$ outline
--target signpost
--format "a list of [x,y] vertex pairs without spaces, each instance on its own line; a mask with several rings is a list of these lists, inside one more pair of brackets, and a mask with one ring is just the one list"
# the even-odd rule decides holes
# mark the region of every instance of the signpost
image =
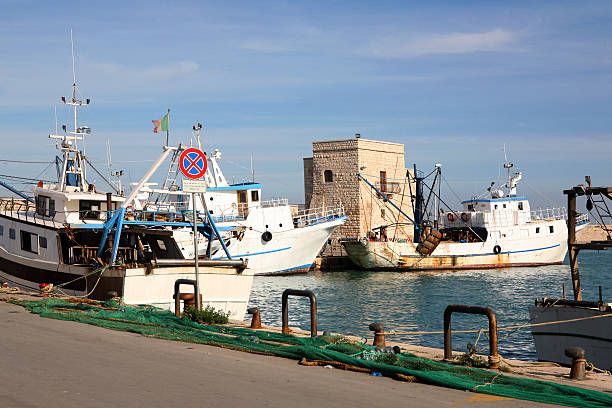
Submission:
[[197,224],[196,194],[206,192],[206,184],[204,180],[198,180],[206,173],[207,167],[207,159],[203,152],[195,148],[188,148],[182,152],[179,158],[179,167],[182,173],[188,179],[183,181],[183,191],[192,193],[193,224],[194,250],[195,277],[196,276],[195,294],[196,308],[201,311],[200,295],[199,276],[198,236]]

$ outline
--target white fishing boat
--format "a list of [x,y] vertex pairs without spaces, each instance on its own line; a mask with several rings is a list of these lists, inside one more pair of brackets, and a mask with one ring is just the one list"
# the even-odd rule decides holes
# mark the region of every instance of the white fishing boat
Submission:
[[[57,148],[61,153],[57,183],[38,182],[31,196],[10,188],[22,198],[9,197],[0,199],[0,279],[31,288],[43,283],[61,292],[98,299],[105,299],[111,294],[120,296],[126,304],[149,304],[166,308],[174,308],[174,283],[179,279],[195,279],[195,261],[185,258],[173,235],[173,230],[193,225],[193,214],[133,210],[134,199],[155,171],[171,153],[181,149],[166,146],[158,159],[127,198],[118,194],[100,192],[93,183],[88,182],[86,163],[90,163],[83,153],[86,136],[92,131],[87,127],[77,125],[77,109],[89,105],[90,101],[77,99],[76,79],[72,88],[72,96],[61,100],[74,109],[74,129],[61,135],[55,134],[48,136],[59,141]],[[204,304],[229,312],[231,317],[243,319],[249,298],[253,276],[252,270],[248,269],[244,260],[222,260],[200,259],[198,277]],[[198,213],[198,228],[212,232],[212,221],[204,213]]]
[[[407,270],[500,268],[505,267],[562,264],[567,250],[566,210],[562,208],[532,211],[527,197],[517,195],[517,185],[523,175],[519,172],[511,174],[512,163],[506,162],[504,167],[508,169],[508,179],[505,185],[497,189],[489,189],[489,197],[462,201],[462,211],[435,209],[436,219],[432,222],[424,217],[428,212],[423,203],[423,178],[416,175],[414,179],[416,196],[413,218],[404,213],[381,191],[368,182],[381,198],[390,203],[414,224],[414,240],[395,240],[384,235],[384,227],[377,228],[380,232],[359,240],[343,240],[342,244],[351,260],[358,266],[368,269],[394,269]],[[433,186],[440,180],[441,168],[437,167]],[[436,188],[432,187],[430,192],[437,197]]]
[[[551,361],[568,365],[573,361],[565,352],[566,349],[578,347],[584,350],[586,361],[601,369],[612,370],[612,304],[603,301],[602,290],[599,286],[599,301],[583,301],[578,266],[578,253],[582,250],[605,250],[612,246],[612,231],[609,226],[612,215],[607,200],[612,200],[612,187],[591,187],[589,178],[587,177],[588,186],[582,185],[563,191],[568,197],[569,220],[568,225],[568,240],[570,265],[573,287],[573,299],[566,299],[565,295],[560,299],[544,298],[536,301],[534,307],[529,307],[530,323],[535,325],[532,331],[538,359],[542,361]],[[583,196],[587,198],[587,209],[594,212],[603,233],[601,239],[578,242],[576,238],[577,223],[576,214],[576,196]]]
[[[204,177],[208,186],[206,192],[196,197],[196,208],[198,212],[206,211],[203,202],[222,234],[224,243],[232,258],[242,258],[248,261],[249,268],[257,275],[282,275],[307,272],[335,229],[347,220],[343,207],[319,208],[304,210],[293,209],[286,198],[262,200],[262,185],[254,182],[229,184],[219,165],[221,154],[218,149],[207,155],[208,163],[207,170]],[[175,155],[162,188],[158,190],[149,189],[154,195],[147,207],[152,208],[168,208],[192,211],[191,196],[183,193],[177,183]],[[185,257],[190,259],[193,255],[193,236],[191,230],[174,230],[174,235]],[[200,246],[202,255],[208,254],[212,259],[226,259],[222,246],[218,241],[213,241],[210,250],[204,245]],[[195,127],[199,148],[199,127]],[[199,236],[200,241],[205,242],[205,237]]]

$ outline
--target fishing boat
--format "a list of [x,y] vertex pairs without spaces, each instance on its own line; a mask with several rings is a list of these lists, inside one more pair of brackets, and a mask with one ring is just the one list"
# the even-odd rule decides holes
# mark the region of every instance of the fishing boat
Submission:
[[[612,230],[609,225],[612,217],[608,200],[612,200],[612,187],[591,187],[591,179],[586,177],[587,185],[580,185],[564,191],[568,198],[568,235],[569,259],[573,290],[573,299],[565,299],[565,289],[561,299],[550,298],[536,299],[534,306],[529,307],[530,321],[533,325],[532,332],[539,361],[551,361],[569,365],[573,359],[565,353],[566,348],[579,347],[585,351],[585,359],[599,369],[612,370],[612,304],[604,302],[601,285],[599,289],[599,301],[584,301],[582,296],[578,263],[578,255],[581,250],[605,250],[612,246]],[[587,210],[595,213],[603,239],[592,239],[580,242],[576,239],[577,222],[576,197],[586,197]]]
[[[253,181],[234,184],[229,184],[219,165],[221,152],[216,148],[211,154],[207,154],[208,167],[204,176],[208,186],[206,192],[196,196],[196,211],[201,212],[208,212],[222,233],[223,243],[233,258],[242,258],[248,261],[249,268],[257,275],[283,275],[307,272],[335,229],[347,221],[343,206],[314,208],[306,210],[293,209],[287,199],[281,198],[262,200],[262,185]],[[191,195],[183,193],[177,182],[176,161],[178,157],[178,151],[174,156],[161,189],[149,189],[151,196],[150,201],[142,205],[147,208],[163,208],[189,211],[193,209]],[[173,231],[182,252],[187,259],[193,257],[193,233],[187,229]],[[210,249],[203,245],[201,255],[207,255],[214,259],[228,259],[220,242],[214,241]],[[200,135],[201,125],[197,124],[194,128],[198,148],[201,148]],[[199,236],[199,240],[204,240],[204,236]]]
[[[136,198],[153,174],[173,152],[180,151],[181,147],[165,146],[160,156],[127,197],[121,195],[118,191],[105,193],[88,180],[86,163],[90,165],[100,177],[104,178],[91,164],[84,153],[85,139],[92,129],[77,124],[77,109],[89,106],[90,100],[77,99],[76,79],[72,88],[72,96],[61,100],[74,109],[74,129],[48,136],[58,141],[57,148],[61,153],[58,163],[58,180],[54,183],[39,182],[32,190],[31,196],[4,184],[21,198],[8,197],[0,199],[0,278],[30,288],[42,283],[46,291],[54,287],[56,292],[89,297],[93,299],[105,299],[109,296],[119,296],[127,304],[148,304],[165,308],[174,307],[174,284],[179,279],[195,279],[197,269],[203,304],[228,312],[232,318],[243,318],[249,298],[253,276],[245,260],[228,258],[224,260],[198,259],[197,268],[195,259],[186,259],[173,234],[174,230],[183,229],[194,224],[194,212],[146,211],[135,209]],[[207,213],[195,212],[195,223],[207,240],[215,240],[215,224]]]
[[[517,195],[517,185],[523,176],[521,172],[510,172],[513,165],[506,159],[504,166],[508,172],[508,178],[505,184],[495,189],[493,182],[488,189],[488,197],[473,198],[462,202],[463,210],[455,211],[448,207],[445,212],[439,194],[441,167],[436,165],[432,186],[427,185],[423,176],[415,169],[408,182],[415,186],[409,190],[416,192],[409,199],[414,199],[414,214],[407,214],[394,204],[390,197],[362,176],[358,176],[369,185],[380,199],[392,206],[413,224],[414,230],[413,239],[398,240],[387,236],[384,231],[391,226],[375,227],[369,237],[356,240],[341,240],[350,259],[361,268],[370,269],[424,270],[445,269],[475,269],[562,264],[567,250],[566,210],[562,208],[532,211],[527,197]],[[428,211],[423,186],[430,188],[427,201],[436,203],[434,220],[427,219]],[[581,220],[586,226],[586,219]]]

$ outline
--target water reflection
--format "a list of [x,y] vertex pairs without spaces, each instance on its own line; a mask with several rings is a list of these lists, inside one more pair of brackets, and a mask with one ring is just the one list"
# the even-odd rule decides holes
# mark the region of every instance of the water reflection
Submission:
[[[286,288],[313,290],[317,296],[319,329],[371,337],[367,324],[376,321],[382,322],[386,328],[404,332],[411,331],[438,331],[443,329],[443,310],[449,304],[461,304],[489,306],[496,312],[499,327],[528,324],[528,306],[532,305],[536,297],[561,297],[563,282],[566,286],[568,297],[572,297],[569,267],[564,265],[542,267],[444,272],[377,272],[359,271],[315,272],[305,275],[274,277],[256,277],[249,305],[261,308],[263,323],[281,325],[281,293]],[[605,299],[612,300],[612,253],[585,252],[581,254],[580,270],[584,300],[596,300],[598,296],[598,285],[602,285]],[[504,357],[532,360],[536,358],[530,328],[516,331],[503,331],[499,333],[499,351]],[[289,298],[290,324],[309,329],[308,300],[304,298]],[[487,317],[456,314],[452,317],[454,330],[488,328]],[[392,338],[425,346],[443,348],[443,335],[402,334]],[[458,350],[465,350],[468,343],[475,343],[478,334],[453,334],[453,347]],[[477,345],[486,349],[487,339],[482,335]]]

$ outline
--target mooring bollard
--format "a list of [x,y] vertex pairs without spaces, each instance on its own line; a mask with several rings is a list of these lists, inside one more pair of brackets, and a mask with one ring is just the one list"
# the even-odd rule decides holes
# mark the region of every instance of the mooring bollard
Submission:
[[384,327],[383,327],[382,323],[373,323],[369,325],[369,330],[374,332],[373,346],[386,347],[384,331]]
[[252,315],[252,319],[250,327],[252,329],[261,329],[261,323],[260,312],[259,308],[255,307],[254,307],[247,309],[247,313]]
[[[180,301],[183,300],[185,307],[190,306],[196,306],[196,298],[195,294],[196,288],[196,284],[195,280],[187,279],[177,279],[174,284],[174,293],[173,297],[175,301],[175,314],[177,317],[181,317],[180,308]],[[193,285],[193,294],[185,293],[180,293],[180,285],[182,284]],[[202,301],[202,297],[200,293],[199,299],[201,305]]]
[[311,337],[317,337],[317,320],[316,315],[317,309],[316,298],[313,292],[309,290],[304,290],[286,289],[282,295],[282,332],[285,334],[289,334],[291,331],[288,325],[288,296],[295,296],[308,297],[310,301],[311,329]]
[[496,317],[494,311],[488,307],[471,306],[461,305],[448,305],[444,312],[444,361],[451,361],[452,359],[451,316],[453,312],[471,314],[487,315],[489,322],[489,368],[495,369],[499,368],[500,357],[497,351],[497,328]]
[[572,363],[570,373],[570,378],[577,380],[583,380],[585,377],[586,360],[585,357],[585,350],[581,348],[577,347],[571,347],[564,350],[565,356],[572,358]]

